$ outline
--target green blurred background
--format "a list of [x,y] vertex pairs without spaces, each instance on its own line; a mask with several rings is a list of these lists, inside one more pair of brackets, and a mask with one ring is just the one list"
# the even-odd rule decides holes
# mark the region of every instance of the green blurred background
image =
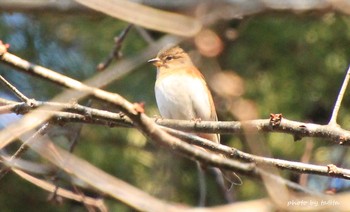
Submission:
[[[218,59],[223,70],[232,70],[244,80],[246,91],[243,97],[253,101],[257,105],[260,118],[268,118],[270,113],[282,113],[287,119],[319,123],[327,123],[346,70],[349,63],[350,47],[350,17],[330,12],[295,14],[284,13],[266,13],[246,18],[221,23],[212,27],[224,41],[225,49]],[[95,66],[105,59],[113,47],[113,40],[128,24],[99,14],[73,15],[47,12],[43,13],[7,13],[3,11],[0,15],[0,39],[11,45],[9,51],[28,60],[80,80],[88,79],[96,74]],[[105,171],[153,195],[169,201],[192,205],[196,205],[198,197],[197,169],[194,162],[176,155],[154,145],[134,129],[116,128],[88,125],[84,125],[74,154],[81,157]],[[46,200],[50,194],[10,173],[0,181],[0,211],[86,211],[83,205],[66,200],[59,204]],[[151,117],[158,114],[155,102],[153,87],[155,79],[155,68],[146,63],[142,67],[109,85],[106,89],[120,94],[132,102],[145,102],[147,114]],[[14,70],[4,65],[0,65],[0,73],[30,98],[41,100],[48,100],[63,90],[59,86]],[[294,142],[292,136],[280,134],[269,134],[264,136],[270,149],[275,158],[299,161],[304,151],[305,141]],[[263,185],[255,179],[243,176],[244,185],[233,188],[237,200],[249,200],[266,196]],[[322,164],[333,163],[335,149],[328,140],[315,139],[311,159],[311,163]],[[132,56],[147,45],[146,41],[132,28],[123,45],[124,57]],[[208,205],[215,205],[224,203],[212,175],[208,174]],[[65,126],[52,129],[57,131],[54,138],[60,145],[67,146],[72,127]],[[339,123],[346,129],[350,127],[348,107],[350,100],[346,94],[339,116]],[[236,135],[223,135],[223,143],[247,150],[245,146]],[[111,211],[128,211],[132,209],[107,197],[106,202]],[[237,30],[238,38],[234,40],[226,39],[225,34],[226,29]],[[93,102],[92,106],[113,111],[110,106],[99,102]],[[283,171],[283,176],[295,181],[298,175]],[[310,179],[310,187],[324,189],[321,185]],[[56,183],[65,187],[71,186],[67,181],[58,179]],[[11,95],[2,85],[1,90],[2,95]],[[224,114],[219,114],[220,120],[231,120]],[[28,152],[26,157],[36,159],[36,154]],[[163,34],[152,32],[153,38],[158,38]],[[326,178],[319,177],[317,182],[325,182]],[[92,196],[104,195],[90,191]]]

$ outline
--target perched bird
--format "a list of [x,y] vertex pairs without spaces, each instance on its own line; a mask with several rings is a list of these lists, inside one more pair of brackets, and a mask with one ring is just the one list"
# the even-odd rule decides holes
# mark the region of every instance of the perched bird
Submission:
[[[190,57],[182,48],[177,46],[162,50],[158,53],[157,57],[148,61],[154,64],[157,68],[157,77],[155,85],[155,94],[158,108],[162,118],[186,120],[194,120],[217,121],[217,116],[215,107],[212,96],[210,92],[203,76],[193,63]],[[233,172],[228,171],[224,171],[225,178],[231,183],[236,184],[237,180],[240,182],[240,178]],[[220,142],[220,134],[206,134],[202,133],[197,135],[217,143]]]

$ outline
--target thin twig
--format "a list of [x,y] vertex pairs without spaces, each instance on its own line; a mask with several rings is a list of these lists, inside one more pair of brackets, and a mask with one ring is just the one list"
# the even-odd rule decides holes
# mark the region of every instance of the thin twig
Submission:
[[[10,162],[17,158],[19,158],[28,148],[28,146],[33,140],[35,138],[45,130],[47,129],[48,123],[46,123],[28,139],[25,141],[23,143],[20,147],[11,157],[8,162]],[[0,181],[10,170],[10,169],[6,167],[0,170]]]
[[24,102],[26,103],[30,102],[30,99],[28,98],[22,93],[14,86],[9,82],[1,75],[0,74],[0,79],[3,84],[7,86],[16,96]]
[[[71,139],[69,148],[69,152],[73,152],[75,147],[77,144],[80,137],[83,126],[83,125],[81,122],[74,131],[74,134]],[[87,104],[87,106],[91,106],[92,102],[90,99]]]
[[120,34],[119,36],[114,38],[115,42],[115,44],[111,52],[105,61],[99,64],[98,63],[97,69],[98,71],[102,71],[106,69],[114,59],[118,59],[121,58],[122,54],[121,50],[122,44],[128,33],[133,26],[133,24],[129,24]]
[[12,160],[21,156],[28,148],[28,144],[33,141],[34,137],[35,138],[46,130],[49,125],[50,124],[46,123],[44,125],[40,127],[40,129],[35,132],[29,139],[24,142],[23,143],[17,151],[11,156],[10,160]]
[[337,125],[337,118],[338,114],[342,101],[344,95],[350,78],[350,67],[349,65],[347,72],[340,90],[338,95],[337,98],[336,102],[334,106],[331,118],[328,124],[331,125]]
[[11,160],[10,161],[11,156],[5,151],[4,150],[0,150],[0,163],[8,167],[8,168],[21,170],[27,173],[31,173],[37,175],[44,175],[49,176],[57,169],[50,165],[46,164],[40,164],[36,162],[29,161],[24,159],[18,158]]
[[72,192],[63,188],[58,188],[50,183],[46,181],[42,180],[17,169],[13,169],[14,173],[15,173],[20,176],[20,177],[45,190],[52,192],[57,189],[56,193],[62,197],[64,197],[79,202],[96,207],[100,209],[100,211],[107,211],[107,209],[102,199],[92,198],[93,197],[84,196]]
[[[216,153],[224,154],[225,156],[247,162],[253,162],[254,164],[272,166],[282,169],[294,171],[301,173],[306,173],[322,175],[327,176],[333,176],[345,179],[350,179],[350,169],[339,168],[334,165],[329,165],[325,166],[309,164],[299,162],[289,161],[281,159],[269,158],[266,157],[253,155],[239,150],[235,148],[212,142],[206,139],[201,138],[197,136],[179,131],[168,128],[164,128],[167,132],[182,139],[190,144],[196,145]],[[250,169],[255,170],[258,168],[256,167]],[[220,166],[215,165],[218,167],[223,167],[221,163]],[[330,169],[330,166],[332,166],[333,169]]]

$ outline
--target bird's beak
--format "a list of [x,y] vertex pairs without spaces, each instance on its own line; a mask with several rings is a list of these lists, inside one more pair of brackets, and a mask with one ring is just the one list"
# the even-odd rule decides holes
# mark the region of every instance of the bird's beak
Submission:
[[151,63],[157,67],[161,66],[162,62],[161,61],[158,57],[151,59],[146,62]]

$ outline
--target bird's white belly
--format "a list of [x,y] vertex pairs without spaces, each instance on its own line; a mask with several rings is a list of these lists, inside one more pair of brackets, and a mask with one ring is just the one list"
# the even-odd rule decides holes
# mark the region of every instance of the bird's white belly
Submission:
[[199,118],[203,120],[210,120],[211,116],[211,107],[207,91],[206,85],[199,79],[187,76],[180,77],[178,76],[167,76],[160,81],[156,83],[155,88],[156,99],[157,103],[160,113],[163,118],[178,119],[195,119]]

